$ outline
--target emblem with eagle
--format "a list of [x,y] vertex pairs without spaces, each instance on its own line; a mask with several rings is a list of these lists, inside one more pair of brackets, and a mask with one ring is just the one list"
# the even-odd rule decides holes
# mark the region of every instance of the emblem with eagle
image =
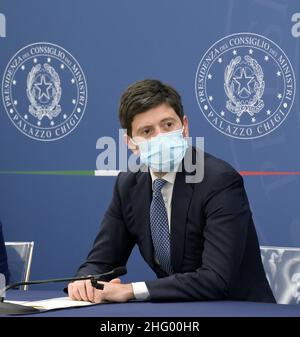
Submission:
[[231,112],[235,114],[239,117],[245,112],[252,116],[260,112],[264,106],[264,101],[261,99],[263,95],[265,87],[264,75],[261,67],[255,59],[245,54],[243,61],[240,55],[232,60],[225,69],[224,78],[225,81],[224,86],[225,93],[229,99],[226,103],[226,108]]
[[59,103],[61,96],[61,87],[60,80],[59,76],[53,67],[46,63],[42,65],[40,64],[33,66],[27,77],[27,96],[30,102],[29,109],[28,108],[29,113],[40,120],[47,116],[50,120],[59,115],[62,109]]

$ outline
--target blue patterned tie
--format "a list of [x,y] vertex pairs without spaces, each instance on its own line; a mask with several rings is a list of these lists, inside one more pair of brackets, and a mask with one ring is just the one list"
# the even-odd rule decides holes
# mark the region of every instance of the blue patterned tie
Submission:
[[153,183],[153,196],[150,208],[150,220],[151,232],[155,255],[163,270],[170,274],[172,273],[172,270],[170,258],[170,234],[169,230],[167,212],[162,195],[161,190],[167,181],[163,179],[155,179]]

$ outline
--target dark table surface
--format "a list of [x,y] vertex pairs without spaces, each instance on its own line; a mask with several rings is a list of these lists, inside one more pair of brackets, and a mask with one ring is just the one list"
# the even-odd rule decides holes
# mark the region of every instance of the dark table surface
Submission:
[[[167,302],[161,303],[141,302],[118,303],[107,303],[94,306],[86,307],[63,309],[45,312],[32,315],[36,317],[40,316],[57,317],[161,317],[220,317],[252,317],[262,317],[295,316],[300,317],[300,305],[286,305],[250,302],[217,301],[205,302]],[[6,300],[27,301],[34,301],[66,296],[62,291],[39,291],[33,290],[29,291],[13,290],[9,290],[7,294]]]

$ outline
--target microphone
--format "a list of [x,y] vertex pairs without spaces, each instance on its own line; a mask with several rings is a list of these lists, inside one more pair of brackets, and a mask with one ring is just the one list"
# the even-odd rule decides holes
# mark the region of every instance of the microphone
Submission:
[[8,290],[11,289],[24,285],[45,284],[49,283],[68,282],[76,281],[81,280],[91,280],[92,286],[98,289],[103,289],[103,284],[99,284],[96,282],[101,281],[107,282],[115,278],[126,274],[127,273],[127,269],[123,266],[124,267],[118,267],[108,272],[107,272],[100,274],[84,276],[75,277],[67,278],[63,278],[43,280],[32,281],[24,282],[20,282],[9,285],[4,288],[0,295],[0,302],[3,302],[4,299],[2,295]]

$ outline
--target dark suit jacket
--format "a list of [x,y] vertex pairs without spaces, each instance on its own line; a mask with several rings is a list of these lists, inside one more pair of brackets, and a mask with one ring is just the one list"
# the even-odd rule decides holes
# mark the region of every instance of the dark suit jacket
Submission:
[[199,183],[185,183],[186,171],[177,172],[172,197],[171,232],[171,258],[174,274],[169,276],[155,263],[149,223],[149,212],[152,195],[150,172],[132,172],[120,173],[116,180],[112,201],[104,216],[99,233],[85,263],[78,269],[77,276],[101,273],[126,264],[134,245],[138,245],[141,255],[156,274],[158,279],[146,282],[152,301],[235,300],[245,301],[276,302],[266,278],[261,259],[259,245],[242,178],[229,164],[206,153],[204,157],[204,180]]
[[2,230],[2,225],[0,221],[0,273],[5,275],[6,281],[7,284],[9,281],[9,276],[7,260],[6,248],[5,247],[3,235]]

